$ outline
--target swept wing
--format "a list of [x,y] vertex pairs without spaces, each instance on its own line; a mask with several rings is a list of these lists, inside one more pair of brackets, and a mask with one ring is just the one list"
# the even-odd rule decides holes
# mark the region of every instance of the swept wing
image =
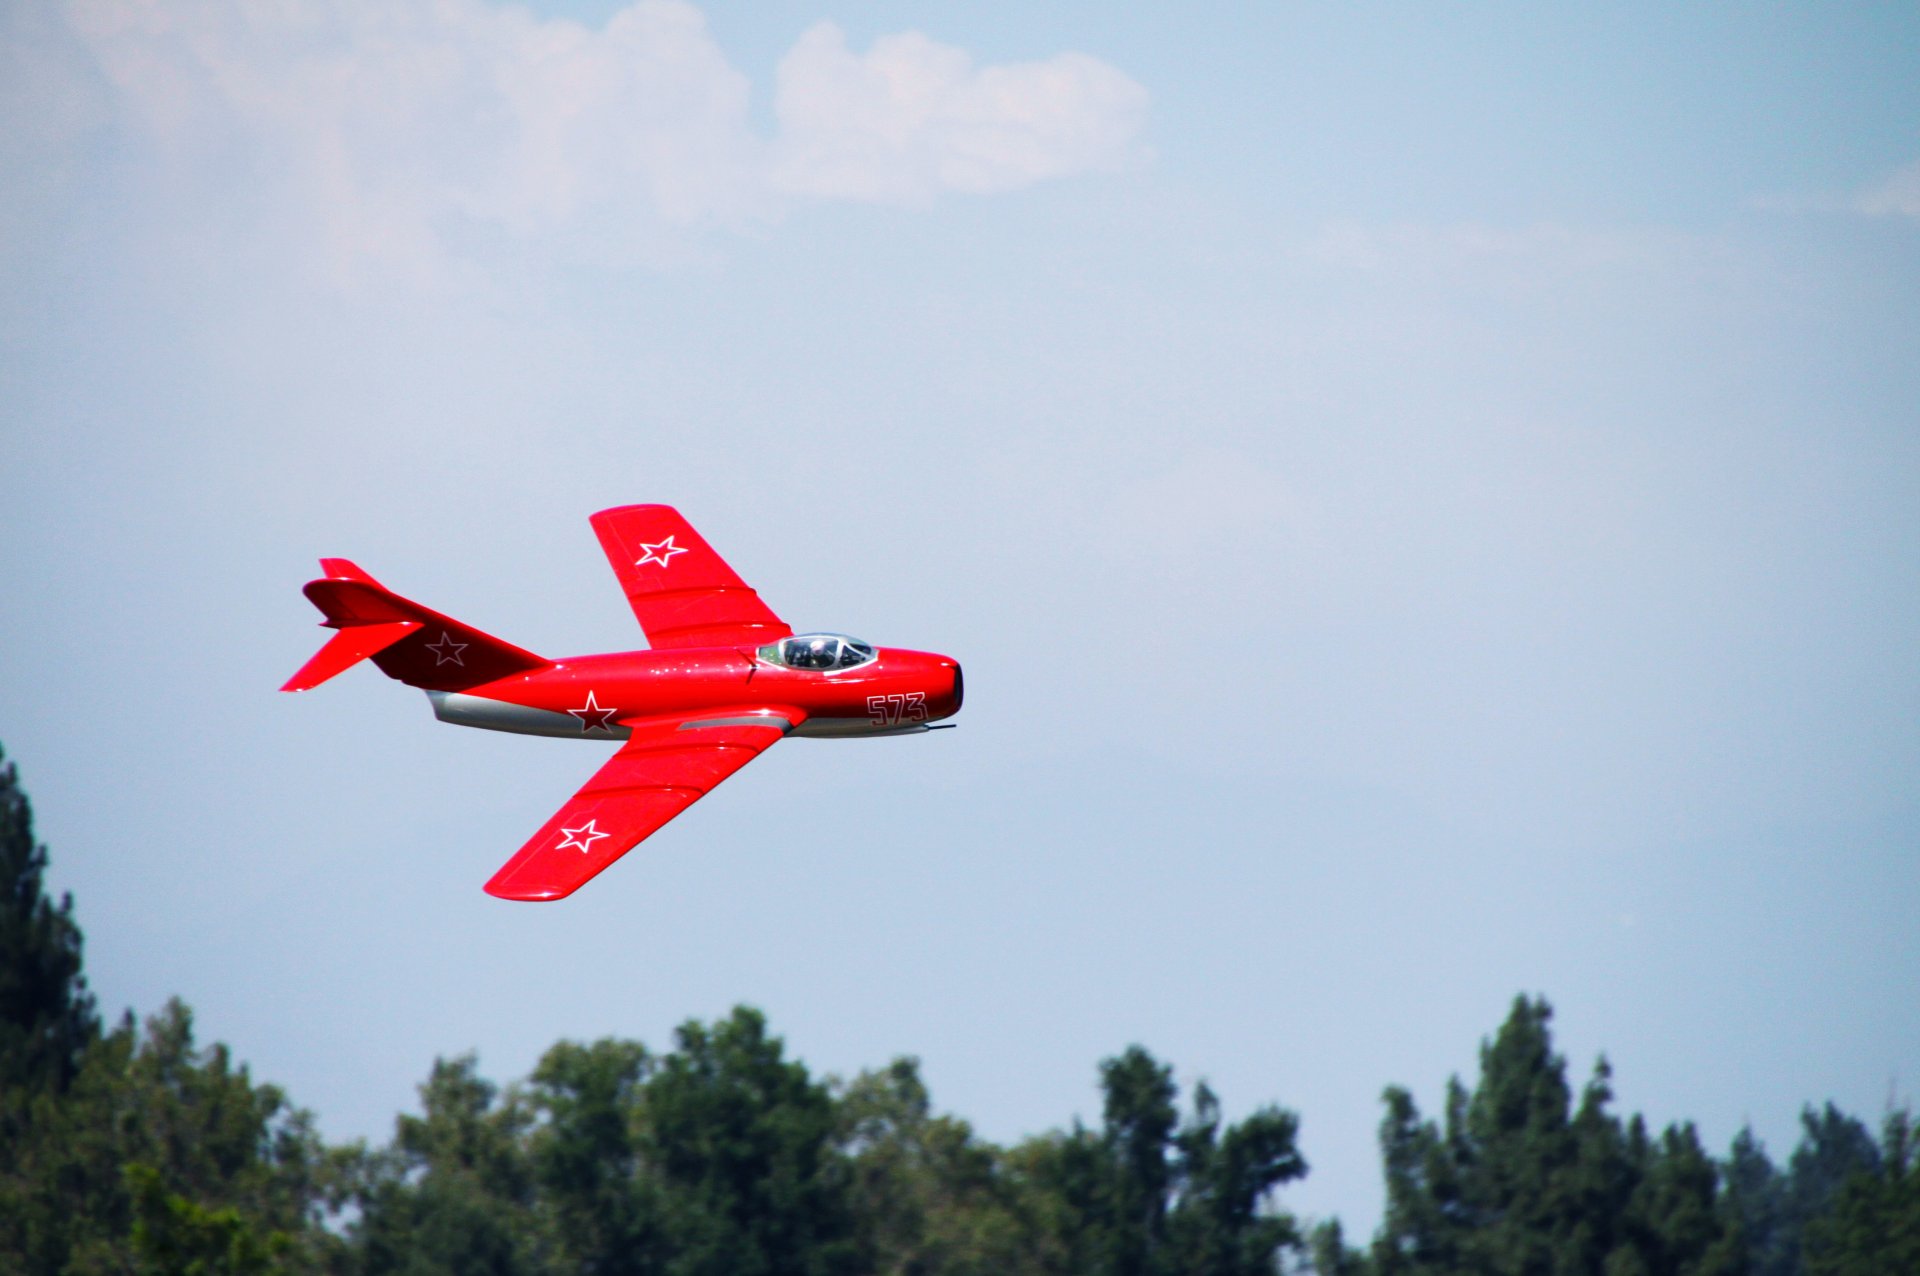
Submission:
[[789,635],[793,630],[778,618],[672,506],[632,505],[601,511],[590,520],[651,647],[658,649],[691,647],[756,645]]
[[804,711],[786,707],[755,706],[674,717],[622,721],[633,733],[628,741],[484,886],[487,892],[501,898],[531,901],[555,900],[569,895],[806,719]]

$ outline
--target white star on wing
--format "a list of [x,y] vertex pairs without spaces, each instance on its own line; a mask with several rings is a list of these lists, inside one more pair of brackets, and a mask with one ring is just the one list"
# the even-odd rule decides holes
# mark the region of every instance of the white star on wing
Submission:
[[559,850],[577,847],[584,853],[590,852],[593,841],[610,836],[610,834],[597,830],[595,819],[590,819],[584,825],[561,829],[564,836],[563,841],[555,848]]
[[675,545],[674,535],[670,535],[658,543],[642,543],[643,554],[635,563],[636,567],[643,566],[651,562],[666,567],[674,555],[685,553],[687,549]]
[[443,664],[451,662],[458,666],[464,667],[462,652],[470,644],[454,640],[449,632],[443,631],[441,639],[436,643],[427,645],[425,649],[434,653],[436,657],[436,668]]

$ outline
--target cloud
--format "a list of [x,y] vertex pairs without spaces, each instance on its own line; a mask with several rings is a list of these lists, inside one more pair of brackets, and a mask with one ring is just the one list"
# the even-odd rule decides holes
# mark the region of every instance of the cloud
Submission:
[[1855,198],[1856,211],[1875,216],[1895,215],[1920,218],[1920,160],[1900,169],[1880,183],[1862,192]]
[[820,197],[907,203],[923,202],[942,192],[993,193],[1072,173],[1118,167],[1136,154],[1134,140],[1146,116],[1147,93],[1139,84],[1098,59],[1070,52],[1042,62],[976,68],[965,52],[914,33],[881,37],[864,57],[854,55],[838,27],[825,22],[810,29],[780,63],[775,107],[779,128],[772,182],[781,190]]
[[644,256],[690,230],[768,223],[798,199],[922,203],[944,192],[991,193],[1124,163],[1144,120],[1146,91],[1111,65],[1075,52],[1037,63],[976,67],[966,52],[917,34],[885,36],[859,56],[831,24],[808,30],[779,65],[773,136],[755,131],[750,116],[751,85],[716,44],[700,11],[679,0],[637,0],[598,28],[471,0],[293,0],[252,6],[191,0],[69,0],[65,49],[41,40],[47,65],[82,49],[109,122],[133,139],[127,152],[157,163],[169,192],[223,225],[290,218],[334,271],[369,265],[428,269],[478,239],[535,240],[581,260]]

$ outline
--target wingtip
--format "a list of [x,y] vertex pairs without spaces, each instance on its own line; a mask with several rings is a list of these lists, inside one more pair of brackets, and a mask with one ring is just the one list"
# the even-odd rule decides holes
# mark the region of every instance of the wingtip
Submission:
[[671,506],[658,503],[637,503],[606,508],[598,511],[589,516],[589,521],[596,524],[605,519],[620,515],[650,511],[665,511],[678,517],[677,511]]
[[350,560],[345,558],[323,557],[319,561],[323,579],[348,580],[378,586],[378,582],[368,573]]
[[496,880],[487,882],[483,888],[486,893],[493,897],[514,902],[554,902],[564,897],[571,892],[549,889],[515,889],[500,883]]

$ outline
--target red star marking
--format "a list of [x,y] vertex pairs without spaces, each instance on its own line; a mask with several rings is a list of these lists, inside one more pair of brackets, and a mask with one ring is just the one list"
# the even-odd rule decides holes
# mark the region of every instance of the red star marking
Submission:
[[597,705],[593,691],[590,689],[586,703],[583,707],[565,711],[580,719],[582,734],[595,730],[612,732],[610,721],[620,711],[616,708],[610,707],[603,708]]
[[436,668],[448,662],[464,667],[464,662],[461,654],[469,643],[455,641],[449,632],[443,631],[442,637],[437,643],[427,644],[425,649],[434,653],[436,657]]

